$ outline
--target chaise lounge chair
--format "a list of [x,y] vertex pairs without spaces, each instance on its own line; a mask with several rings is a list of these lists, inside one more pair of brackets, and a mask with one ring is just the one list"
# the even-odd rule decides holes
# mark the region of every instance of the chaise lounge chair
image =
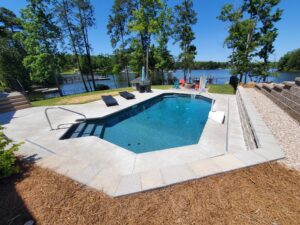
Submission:
[[118,104],[117,100],[110,95],[105,95],[101,97],[103,98],[102,99],[108,107],[111,106],[118,105]]
[[135,94],[134,96],[133,94],[126,91],[122,92],[119,92],[120,96],[121,96],[126,99],[129,100],[130,99],[134,99],[135,98]]

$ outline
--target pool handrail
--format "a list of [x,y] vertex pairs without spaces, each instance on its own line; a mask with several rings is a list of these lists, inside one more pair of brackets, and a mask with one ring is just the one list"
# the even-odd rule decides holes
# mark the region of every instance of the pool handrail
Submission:
[[[60,107],[47,107],[44,111],[46,117],[51,130],[56,130],[60,129],[60,127],[61,125],[65,125],[67,124],[59,124],[56,129],[54,129],[51,122],[49,118],[48,111],[48,110],[53,109],[59,109],[74,113],[75,114],[79,115],[83,117],[85,118],[83,119],[87,119],[87,117],[83,114],[69,109],[62,107],[58,106]],[[70,124],[69,122],[68,124]]]

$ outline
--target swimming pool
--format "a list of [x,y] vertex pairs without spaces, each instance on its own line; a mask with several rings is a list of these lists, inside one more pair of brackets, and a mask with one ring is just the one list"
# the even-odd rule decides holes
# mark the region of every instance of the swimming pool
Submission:
[[193,144],[197,144],[206,123],[211,106],[211,100],[198,95],[176,94],[163,94],[105,117],[87,120],[83,122],[72,125],[62,137],[61,139],[78,138],[88,136],[96,136],[135,153],[142,153]]

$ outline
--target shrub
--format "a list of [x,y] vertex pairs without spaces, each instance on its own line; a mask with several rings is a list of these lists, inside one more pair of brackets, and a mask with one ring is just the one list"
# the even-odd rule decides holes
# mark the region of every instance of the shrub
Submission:
[[110,89],[108,85],[102,84],[97,84],[96,87],[97,92],[99,90],[106,90]]
[[11,140],[6,137],[2,131],[3,129],[0,125],[0,179],[7,177],[18,172],[19,170],[15,163],[16,159],[14,152],[18,150],[18,149],[21,144],[13,144]]

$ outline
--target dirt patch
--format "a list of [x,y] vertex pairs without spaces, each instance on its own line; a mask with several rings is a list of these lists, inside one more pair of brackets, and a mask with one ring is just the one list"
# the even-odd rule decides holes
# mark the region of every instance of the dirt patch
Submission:
[[[24,177],[19,180],[11,179],[0,182],[0,204],[1,208],[0,215],[1,224],[8,224],[12,218],[18,216],[18,220],[10,224],[21,224],[31,216],[39,224],[73,224],[140,224],[228,224],[299,224],[300,218],[300,175],[298,171],[288,169],[278,163],[261,165],[246,169],[238,170],[233,172],[172,186],[158,190],[113,199],[102,193],[81,185],[67,178],[45,169],[34,166],[26,172]],[[16,197],[20,201],[15,201]]]
[[[58,105],[62,105],[77,104],[81,104],[90,102],[98,100],[100,100],[102,95],[107,95],[109,94],[89,94],[91,95],[80,96],[72,97],[63,99],[57,102]],[[114,95],[113,96],[120,94],[117,92],[110,92],[109,95]]]
[[240,85],[245,88],[254,88],[256,83],[254,82],[249,82],[245,84],[243,83],[240,84]]

